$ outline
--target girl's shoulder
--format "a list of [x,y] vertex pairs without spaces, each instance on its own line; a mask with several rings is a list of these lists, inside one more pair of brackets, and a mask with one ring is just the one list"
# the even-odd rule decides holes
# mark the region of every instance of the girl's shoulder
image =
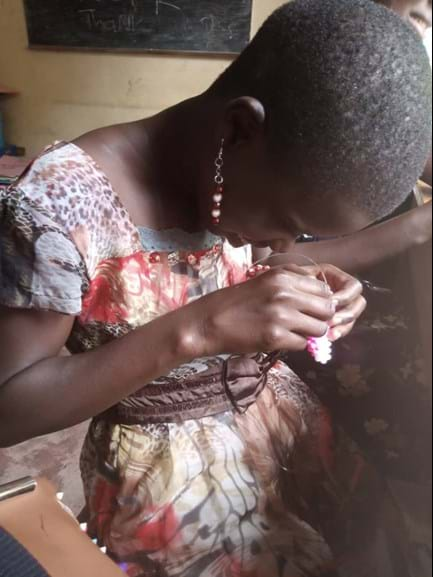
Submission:
[[19,190],[25,199],[33,204],[54,214],[59,222],[67,226],[80,214],[83,219],[85,214],[93,211],[98,204],[113,203],[115,199],[113,191],[108,180],[100,169],[86,153],[74,144],[65,142],[58,142],[49,147],[32,162],[12,188]]
[[45,214],[73,239],[84,258],[89,269],[93,269],[99,261],[116,256],[122,256],[134,251],[139,244],[139,235],[128,214],[114,190],[108,178],[98,165],[84,150],[72,143],[58,142],[48,148],[32,162],[20,178],[5,194],[15,198],[15,201],[32,207],[32,210]]

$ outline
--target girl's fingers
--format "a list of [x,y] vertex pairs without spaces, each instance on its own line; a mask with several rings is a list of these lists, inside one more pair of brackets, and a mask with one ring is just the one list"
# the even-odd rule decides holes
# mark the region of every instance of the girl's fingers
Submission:
[[330,338],[334,341],[338,340],[348,335],[353,329],[357,321],[363,314],[367,306],[367,302],[364,297],[360,296],[354,302],[351,306],[337,313],[332,320],[331,323],[332,330],[330,332]]
[[271,270],[260,276],[260,282],[265,283],[271,283],[273,290],[277,290],[286,289],[291,292],[296,291],[303,293],[310,297],[317,296],[331,300],[332,292],[327,284],[308,274],[305,274],[304,270],[302,275],[288,267],[280,267]]
[[363,292],[363,286],[361,282],[353,277],[349,277],[346,282],[343,288],[334,293],[334,298],[338,300],[340,310],[343,310],[347,308],[361,296]]
[[312,278],[317,278],[317,275],[311,273],[311,271],[306,267],[301,266],[294,264],[289,264],[291,263],[288,264],[281,267],[281,268],[290,272],[296,273],[297,274],[301,276],[308,276]]
[[317,319],[307,315],[300,312],[296,314],[292,314],[290,320],[291,330],[300,335],[306,338],[313,337],[323,337],[327,332],[329,328],[328,324]]
[[291,281],[291,285],[295,290],[310,296],[314,295],[330,301],[332,296],[332,292],[327,284],[309,275],[301,276],[296,274],[292,274]]
[[292,351],[304,351],[307,347],[307,339],[301,336],[294,333],[288,333],[284,343],[281,344],[284,345],[280,348],[283,350]]
[[353,316],[355,322],[362,316],[365,311],[367,307],[367,301],[363,296],[359,296],[352,304],[352,305],[341,311],[340,310],[341,314],[347,312],[347,314]]
[[341,325],[337,327],[332,328],[328,335],[329,339],[333,342],[339,341],[341,339],[349,335],[352,331],[356,324],[355,322],[347,325]]
[[337,299],[339,304],[339,308],[343,309],[349,305],[363,293],[363,285],[359,280],[339,269],[331,265],[320,265],[320,267],[304,267],[310,274],[316,276],[316,278],[326,280],[328,284],[324,283],[327,287],[329,285],[335,299]]
[[[325,298],[317,296],[312,296],[299,292],[295,292],[290,297],[290,306],[304,315],[306,315],[314,320],[322,321],[328,323],[334,316],[337,310],[337,303],[330,298]],[[317,336],[312,334],[309,336]],[[323,331],[321,337],[324,333]]]
[[355,318],[353,313],[349,311],[345,310],[346,311],[339,311],[333,318],[330,323],[331,328],[332,327],[337,327],[343,325],[347,325],[356,322],[356,318]]
[[304,351],[307,347],[308,342],[306,337],[299,334],[295,331],[288,330],[279,330],[279,335],[277,339],[272,343],[272,347],[265,347],[268,349],[266,352],[271,352],[276,350],[293,351]]

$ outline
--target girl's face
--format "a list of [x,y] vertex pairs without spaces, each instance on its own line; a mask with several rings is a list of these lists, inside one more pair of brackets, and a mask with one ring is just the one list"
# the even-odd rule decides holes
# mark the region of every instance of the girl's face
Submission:
[[276,252],[284,252],[290,250],[300,235],[306,233],[318,236],[339,236],[351,233],[364,228],[370,224],[372,219],[366,214],[356,209],[341,195],[332,195],[324,201],[321,196],[320,183],[311,183],[311,189],[300,188],[291,184],[287,174],[277,169],[273,163],[267,161],[267,154],[260,145],[253,145],[244,150],[234,151],[228,155],[225,164],[226,190],[223,206],[223,215],[218,232],[227,238],[234,247],[249,244],[259,248],[270,247]]
[[426,36],[428,29],[432,27],[432,0],[377,0],[379,3],[384,5],[398,13],[403,19],[413,25],[416,30],[423,38]]
[[[224,135],[223,165],[224,193],[221,222],[215,230],[224,236],[235,246],[250,244],[256,247],[270,247],[276,252],[287,251],[301,234],[306,233],[316,236],[340,236],[354,232],[371,224],[371,217],[364,211],[355,209],[350,201],[350,194],[329,194],[324,202],[320,182],[313,182],[310,177],[300,177],[298,168],[283,155],[276,155],[269,145],[265,109],[258,100],[248,97],[241,97],[228,103],[224,113],[223,122],[217,133]],[[212,172],[204,176],[202,198],[206,199],[203,209],[203,218],[208,220],[211,209],[212,198],[209,194],[209,187],[215,168],[210,167]]]

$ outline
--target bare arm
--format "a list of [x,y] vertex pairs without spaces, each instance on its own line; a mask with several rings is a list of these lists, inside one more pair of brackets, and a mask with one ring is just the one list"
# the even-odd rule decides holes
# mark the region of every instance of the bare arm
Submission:
[[192,358],[194,343],[188,341],[190,333],[181,311],[161,318],[124,338],[101,347],[93,352],[67,357],[58,356],[70,333],[75,319],[55,313],[0,309],[0,384],[0,418],[0,446],[9,446],[33,437],[63,429],[84,421],[104,411],[149,382]]
[[[9,446],[33,437],[67,428],[101,413],[162,375],[195,358],[223,353],[251,353],[263,350],[304,350],[308,335],[322,336],[336,311],[335,296],[331,297],[324,283],[298,271],[283,268],[241,285],[216,292],[180,309],[159,318],[126,336],[87,353],[66,357],[58,356],[72,329],[74,318],[54,313],[0,308],[0,446]],[[347,282],[347,288],[341,291],[341,307],[346,307],[347,300],[359,302],[359,294],[348,279],[343,278],[342,287]]]
[[[394,257],[413,247],[427,243],[432,237],[432,207],[431,203],[384,223],[349,236],[327,241],[314,242],[297,245],[293,252],[301,254],[318,263],[330,263],[352,274],[360,273],[369,268]],[[282,257],[281,263],[278,262],[278,258],[272,258],[272,264],[274,265],[287,263],[287,257]],[[257,258],[263,258],[264,254],[259,254]]]

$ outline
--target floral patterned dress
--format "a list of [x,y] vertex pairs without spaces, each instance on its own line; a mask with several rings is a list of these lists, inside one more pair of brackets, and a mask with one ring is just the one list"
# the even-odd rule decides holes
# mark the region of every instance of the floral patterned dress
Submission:
[[[198,359],[149,384],[93,421],[85,443],[81,462],[91,530],[132,577],[420,577],[410,570],[398,530],[400,520],[386,487],[353,442],[333,425],[328,411],[287,366],[263,355],[252,357],[225,357]],[[93,350],[209,293],[246,281],[251,259],[249,249],[233,249],[226,241],[210,234],[189,235],[180,231],[153,232],[135,226],[104,173],[84,151],[72,144],[59,143],[40,156],[13,187],[0,195],[0,304],[11,307],[51,310],[77,318],[67,346],[72,354]]]

